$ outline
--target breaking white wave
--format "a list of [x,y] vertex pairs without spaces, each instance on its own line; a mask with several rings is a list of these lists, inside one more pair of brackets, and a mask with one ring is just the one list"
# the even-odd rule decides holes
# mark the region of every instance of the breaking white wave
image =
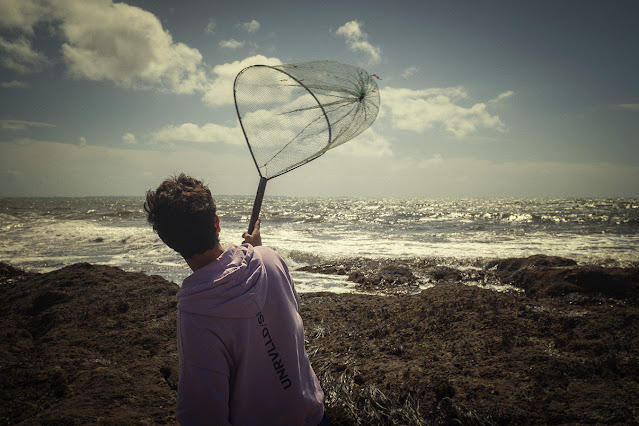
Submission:
[[[633,199],[469,199],[465,200],[310,198],[266,197],[261,214],[263,243],[275,248],[289,264],[300,291],[349,291],[353,286],[342,277],[331,277],[295,271],[300,266],[345,258],[395,258],[402,259],[429,258],[449,266],[480,265],[481,259],[522,257],[540,253],[571,258],[579,262],[616,266],[639,265],[639,199]],[[77,262],[101,263],[162,276],[179,284],[190,272],[181,257],[165,246],[146,223],[141,198],[82,198],[0,199],[0,261],[29,270],[44,272]],[[219,197],[217,201],[222,225],[221,240],[223,244],[240,243],[248,222],[252,201],[251,197]]]

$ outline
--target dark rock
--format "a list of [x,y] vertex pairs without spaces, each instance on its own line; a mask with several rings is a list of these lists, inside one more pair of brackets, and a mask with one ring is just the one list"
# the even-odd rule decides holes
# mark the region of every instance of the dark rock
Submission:
[[628,298],[639,298],[639,268],[605,268],[591,265],[579,266],[573,260],[556,257],[537,255],[528,258],[500,260],[496,265],[496,275],[504,282],[523,289],[529,296],[544,297],[564,296],[573,293],[597,294],[605,297]]
[[3,284],[10,283],[18,279],[26,277],[30,277],[36,275],[36,274],[23,271],[23,270],[12,266],[5,263],[0,263],[0,285]]
[[431,269],[426,273],[432,280],[437,281],[446,281],[450,282],[453,281],[458,281],[462,279],[462,275],[460,271],[454,268],[449,267],[445,266],[439,266]]
[[105,423],[114,424],[175,423],[174,416],[177,376],[177,359],[175,335],[175,293],[179,287],[159,277],[151,277],[137,273],[127,273],[117,268],[84,263],[70,266],[45,274],[22,274],[0,263],[0,271],[9,271],[7,275],[20,278],[0,286],[0,324],[5,338],[0,340],[0,384],[0,424],[69,424]]
[[[439,277],[438,284],[415,295],[394,297],[380,295],[319,293],[301,294],[301,312],[306,330],[306,349],[326,395],[326,409],[334,425],[381,424],[634,424],[639,416],[637,401],[639,377],[639,303],[636,298],[637,269],[607,269],[536,260],[514,260],[502,269],[506,277],[526,289],[525,293],[499,293],[454,281],[455,269],[435,269],[430,277]],[[0,265],[13,280],[0,285],[0,325],[4,338],[0,339],[0,424],[173,424],[178,376],[175,294],[179,287],[157,276],[125,272],[117,268],[86,264],[73,265],[47,274],[28,274]],[[418,281],[410,261],[359,261],[342,266],[350,275],[357,271],[378,288],[412,285]],[[604,299],[596,294],[615,295],[623,300]]]
[[412,273],[411,269],[407,266],[395,264],[392,264],[383,266],[378,269],[370,270],[360,269],[353,272],[349,275],[348,280],[357,283],[359,289],[370,291],[407,291],[418,286],[419,282],[418,278]]
[[496,266],[497,271],[502,274],[512,273],[525,268],[548,267],[559,267],[574,266],[577,264],[574,260],[555,256],[538,255],[534,255],[526,258],[512,258],[495,260],[485,265],[489,268]]

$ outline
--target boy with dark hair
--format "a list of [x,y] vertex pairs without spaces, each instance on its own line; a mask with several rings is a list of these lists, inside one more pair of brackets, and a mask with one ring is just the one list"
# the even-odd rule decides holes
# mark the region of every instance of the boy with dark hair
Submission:
[[328,423],[323,406],[324,395],[304,349],[304,331],[299,311],[300,301],[285,263],[277,253],[261,245],[259,219],[252,234],[243,233],[244,244],[223,249],[219,240],[220,225],[214,201],[208,188],[200,181],[183,174],[166,180],[154,191],[148,191],[144,207],[150,224],[164,242],[183,256],[193,272],[184,282],[178,294],[178,312],[177,329],[179,368],[177,419],[183,425],[200,424],[223,425],[315,425]]

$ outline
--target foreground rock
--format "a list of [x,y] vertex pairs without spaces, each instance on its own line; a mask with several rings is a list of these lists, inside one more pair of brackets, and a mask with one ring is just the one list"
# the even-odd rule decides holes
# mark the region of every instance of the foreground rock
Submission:
[[151,277],[141,273],[128,273],[113,267],[78,264],[46,274],[26,277],[21,280],[14,274],[8,276],[9,282],[0,285],[0,318],[3,336],[0,352],[0,370],[1,394],[0,423],[12,424],[27,420],[32,424],[82,424],[103,422],[112,424],[173,423],[177,376],[177,355],[175,337],[176,286],[157,276]]
[[[327,396],[327,409],[334,424],[428,424],[635,423],[639,417],[639,310],[636,269],[606,270],[587,268],[545,257],[498,261],[469,278],[469,272],[410,262],[361,262],[356,266],[342,265],[339,273],[353,276],[372,291],[378,283],[384,293],[406,286],[412,292],[416,281],[435,285],[413,296],[376,296],[356,294],[315,293],[302,295],[302,313],[306,326],[307,350]],[[110,267],[79,264],[43,275],[26,275],[5,265],[0,267],[0,322],[4,339],[0,340],[0,422],[4,424],[174,423],[177,371],[175,332],[175,285],[160,278]],[[487,277],[521,287],[523,292],[501,293],[459,283],[477,281]]]

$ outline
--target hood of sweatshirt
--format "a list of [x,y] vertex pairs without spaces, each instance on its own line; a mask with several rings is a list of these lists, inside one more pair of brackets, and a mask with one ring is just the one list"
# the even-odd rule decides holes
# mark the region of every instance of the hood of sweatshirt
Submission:
[[245,318],[255,316],[261,309],[265,302],[268,288],[266,273],[259,251],[248,245],[236,246],[232,245],[228,247],[218,259],[199,269],[183,281],[181,290],[177,292],[178,306],[179,311],[215,317],[234,318]]

